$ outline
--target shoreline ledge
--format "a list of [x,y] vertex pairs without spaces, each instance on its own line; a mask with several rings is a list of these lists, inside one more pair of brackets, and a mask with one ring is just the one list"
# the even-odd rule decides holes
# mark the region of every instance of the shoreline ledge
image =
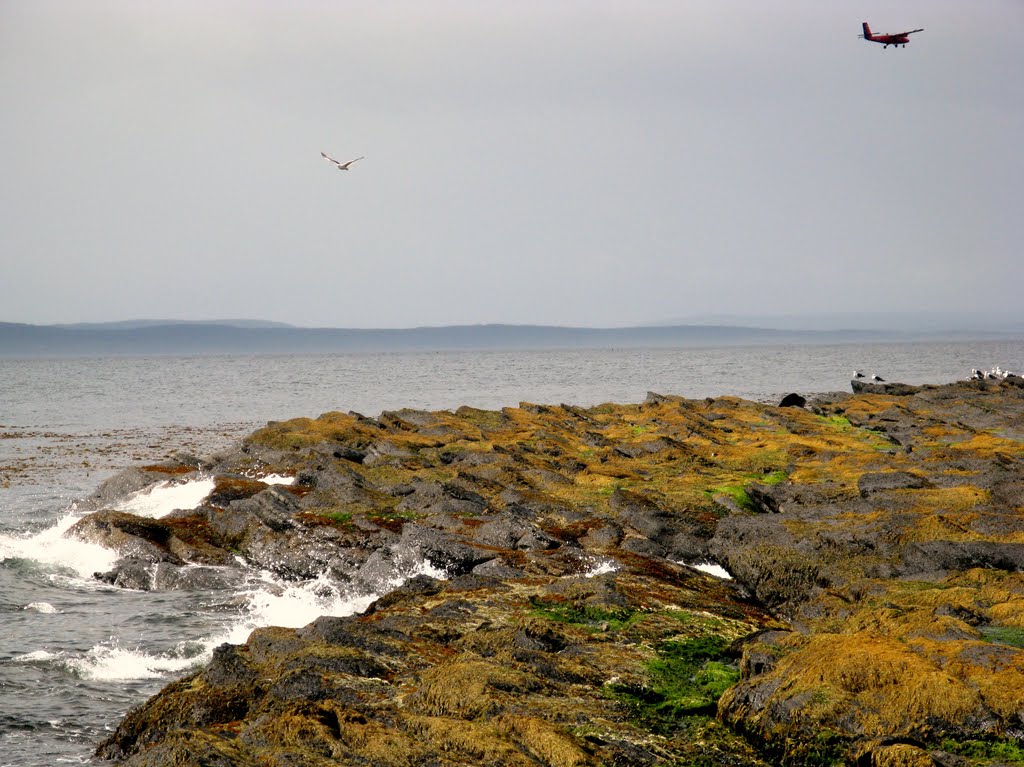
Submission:
[[[921,386],[858,384],[856,392],[809,396],[804,407],[781,407],[726,397],[693,400],[651,393],[640,405],[521,405],[500,410],[390,411],[373,418],[350,412],[269,423],[223,454],[130,468],[106,482],[81,505],[90,510],[68,534],[116,549],[121,557],[103,581],[130,588],[228,588],[250,567],[298,581],[326,574],[350,593],[380,595],[362,614],[321,617],[301,628],[257,628],[244,645],[221,645],[210,661],[127,714],[96,754],[129,767],[224,765],[475,765],[855,765],[896,766],[1024,764],[1024,379]],[[126,496],[157,483],[201,478],[213,480],[213,491],[196,507],[153,519],[114,509]],[[732,576],[722,579],[683,562],[713,564]],[[268,476],[293,478],[292,484],[262,482]]]

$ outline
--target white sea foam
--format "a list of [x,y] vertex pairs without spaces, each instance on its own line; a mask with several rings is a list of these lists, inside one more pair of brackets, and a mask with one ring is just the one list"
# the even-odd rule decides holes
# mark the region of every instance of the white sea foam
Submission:
[[159,518],[177,509],[192,509],[199,505],[214,489],[214,480],[209,478],[191,480],[183,483],[176,483],[172,481],[163,481],[133,494],[125,501],[115,506],[115,509],[150,518]]
[[253,475],[252,478],[269,485],[294,485],[296,478],[293,476],[289,476],[278,474],[268,474],[263,476]]
[[137,649],[125,649],[120,647],[115,639],[93,647],[83,654],[64,652],[55,653],[45,650],[39,650],[14,657],[14,662],[45,664],[60,668],[82,679],[112,681],[124,681],[156,678],[186,669],[202,661],[202,657],[180,653],[147,653]]
[[733,577],[729,571],[716,563],[707,561],[701,561],[697,562],[678,562],[718,578],[732,581]]
[[582,577],[590,578],[614,572],[616,572],[619,568],[618,564],[611,560],[602,559],[598,559],[590,569],[581,574]]
[[32,602],[21,608],[26,611],[35,612],[43,614],[54,614],[59,611],[51,604],[47,602]]
[[253,629],[264,626],[301,627],[324,615],[343,617],[361,612],[382,595],[398,587],[408,579],[422,574],[444,580],[447,576],[443,571],[433,567],[427,560],[422,560],[394,575],[392,579],[379,585],[372,593],[354,592],[342,587],[325,574],[316,579],[298,583],[281,581],[268,572],[261,573],[246,595],[246,607],[240,619],[221,634],[204,642],[210,650],[224,641],[235,644],[244,643]]
[[171,654],[150,654],[142,651],[121,648],[115,642],[96,645],[82,656],[64,658],[58,663],[83,679],[112,681],[117,680],[135,680],[161,677],[169,673],[179,672],[196,664],[200,658],[179,656]]
[[97,544],[87,543],[74,538],[64,537],[67,530],[81,518],[77,513],[68,513],[53,526],[33,535],[0,535],[0,561],[11,559],[23,559],[37,562],[43,565],[72,570],[82,579],[88,579],[95,573],[111,569],[117,557],[116,553]]
[[[212,476],[185,482],[164,481],[134,493],[126,500],[114,507],[118,510],[129,512],[139,516],[158,518],[166,515],[177,509],[194,509],[213,491],[215,483]],[[277,474],[268,474],[261,476],[252,474],[251,478],[269,485],[293,485],[296,477]]]

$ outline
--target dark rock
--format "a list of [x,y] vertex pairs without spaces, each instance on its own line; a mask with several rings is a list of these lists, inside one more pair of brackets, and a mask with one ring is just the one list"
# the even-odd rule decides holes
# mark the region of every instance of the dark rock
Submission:
[[243,569],[238,567],[213,567],[197,565],[176,566],[167,562],[159,562],[152,569],[152,588],[157,591],[172,590],[203,591],[226,590],[237,590],[244,583],[246,575]]
[[397,548],[412,552],[419,558],[428,560],[433,566],[445,571],[451,577],[470,572],[475,566],[495,557],[495,553],[469,545],[443,532],[411,522],[404,527]]
[[806,398],[796,393],[789,393],[782,398],[777,407],[796,407],[803,408],[807,403]]
[[88,515],[77,522],[68,530],[67,535],[86,542],[98,544],[116,551],[124,558],[152,563],[166,561],[180,565],[185,563],[170,551],[169,546],[173,533],[165,522],[124,512],[105,510]]
[[568,644],[564,636],[554,631],[550,627],[528,624],[516,632],[513,637],[513,645],[520,649],[549,653],[561,652]]
[[519,540],[535,528],[529,520],[529,515],[517,507],[476,528],[472,533],[474,541],[481,545],[507,549],[515,549]]
[[164,466],[142,467],[129,468],[118,473],[103,482],[93,495],[78,503],[79,510],[96,510],[116,505],[124,501],[133,494],[159,483],[173,478],[180,479],[187,479],[194,469],[174,464]]
[[145,591],[152,590],[155,571],[155,564],[152,560],[132,558],[121,558],[115,565],[114,569],[101,573],[95,573],[94,577],[99,581],[124,589]]
[[921,391],[923,387],[915,386],[899,383],[873,383],[857,380],[852,380],[851,385],[853,393],[867,393],[882,394],[894,396],[908,396],[916,394]]
[[331,646],[351,647],[382,656],[402,656],[405,651],[400,642],[408,641],[408,637],[396,636],[385,631],[373,630],[368,631],[349,617],[322,616],[296,632],[299,637],[308,641],[322,642]]
[[740,666],[741,678],[746,679],[764,674],[774,669],[779,659],[785,653],[782,649],[782,641],[791,633],[783,631],[763,631],[746,638],[742,641]]
[[379,439],[369,445],[362,463],[369,467],[388,465],[400,465],[403,460],[415,459],[415,454],[391,439]]
[[195,591],[234,590],[240,587],[245,579],[245,573],[241,568],[209,567],[198,565],[179,566],[165,561],[157,562],[132,558],[120,559],[111,571],[94,575],[98,580],[120,588],[149,591],[182,590]]
[[220,508],[224,508],[234,501],[249,498],[269,487],[264,483],[246,476],[235,474],[219,474],[214,479],[214,488],[204,501],[205,505]]
[[[1015,448],[1024,437],[1024,391],[1012,381],[936,387],[871,384],[874,395],[820,395],[807,413],[724,397],[704,403],[651,394],[641,406],[528,406],[523,410],[383,413],[379,421],[333,414],[319,422],[282,425],[218,461],[219,488],[201,510],[137,523],[100,514],[81,528],[137,557],[120,560],[105,580],[132,588],[219,588],[239,571],[207,566],[220,551],[297,580],[328,572],[340,591],[382,594],[361,616],[323,616],[302,629],[259,628],[244,646],[220,648],[206,670],[176,683],[129,715],[99,753],[134,767],[266,764],[432,765],[526,763],[653,765],[702,762],[752,767],[771,759],[794,764],[926,758],[908,734],[976,740],[1020,734],[1020,695],[1013,690],[1021,649],[997,642],[988,624],[1017,625],[1024,544],[1017,543],[1024,468]],[[697,639],[719,644],[715,657],[727,664],[742,648],[741,681],[722,696],[718,719],[694,723],[661,704],[657,674],[672,667],[667,653]],[[253,468],[296,475],[296,487],[262,489],[247,477]],[[707,496],[740,484],[746,492],[729,516]],[[720,562],[736,580],[711,579],[678,562]],[[111,498],[143,480],[140,474],[110,488]],[[790,475],[781,485],[767,484],[766,467]],[[452,580],[423,577],[424,560]],[[597,562],[611,560],[618,570],[593,576]]]
[[549,516],[567,519],[574,519],[578,516],[563,502],[545,493],[531,490],[522,490],[515,488],[508,488],[500,493],[499,498],[506,506],[506,510],[522,515],[527,518],[533,518],[537,519]]
[[506,580],[524,577],[525,575],[524,571],[507,563],[500,556],[482,563],[476,566],[472,569],[471,574],[497,578]]
[[619,547],[621,550],[649,557],[663,558],[666,553],[665,547],[656,542],[646,538],[638,537],[628,537],[620,543]]
[[981,541],[927,541],[925,542],[911,542],[903,549],[901,558],[902,572],[905,576],[938,571],[962,571],[974,568],[986,568],[1002,570],[1011,572],[1024,571],[1024,544]]
[[706,559],[708,555],[707,548],[707,541],[693,534],[686,532],[681,532],[674,535],[666,546],[666,555],[675,562],[691,562]]
[[923,476],[905,471],[863,473],[858,479],[857,486],[861,496],[865,498],[875,493],[894,490],[911,489],[922,489],[934,487],[933,483]]
[[287,701],[294,700],[303,700],[318,701],[329,697],[331,689],[325,682],[322,675],[308,670],[302,669],[283,677],[270,688],[269,693],[276,698]]
[[415,491],[404,496],[397,506],[400,511],[410,511],[426,515],[435,514],[449,514],[480,515],[486,511],[487,505],[482,496],[452,483],[414,482]]
[[765,485],[757,483],[753,483],[745,488],[748,497],[756,510],[761,513],[780,513],[781,509],[781,504],[779,500],[780,491],[778,485]]
[[331,453],[334,458],[341,460],[346,460],[358,464],[362,464],[368,455],[367,451],[346,445],[336,445]]
[[256,681],[258,675],[248,664],[239,651],[239,646],[225,643],[217,647],[214,651],[210,662],[200,675],[204,681],[211,686],[237,686],[251,684]]
[[587,549],[596,550],[601,550],[617,546],[623,538],[623,530],[618,524],[604,524],[598,527],[594,527],[588,530],[587,534],[579,538],[579,542]]

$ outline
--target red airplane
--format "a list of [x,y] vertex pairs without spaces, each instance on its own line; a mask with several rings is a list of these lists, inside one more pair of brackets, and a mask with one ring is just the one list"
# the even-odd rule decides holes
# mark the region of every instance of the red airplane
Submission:
[[862,38],[873,42],[883,44],[883,50],[890,45],[897,46],[901,45],[905,46],[909,41],[909,35],[917,32],[924,31],[923,28],[895,34],[873,34],[867,22],[862,22],[863,31]]

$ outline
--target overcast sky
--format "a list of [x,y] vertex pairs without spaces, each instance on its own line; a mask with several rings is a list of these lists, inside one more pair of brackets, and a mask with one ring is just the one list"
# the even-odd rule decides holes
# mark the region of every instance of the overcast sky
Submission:
[[[1024,273],[1024,5],[1020,0],[819,0],[531,1],[442,0],[395,2],[4,0],[0,5],[0,207],[0,321],[45,323],[153,318],[260,318],[310,326],[385,327],[494,322],[611,326],[719,314],[1021,308]],[[866,19],[877,33],[925,27],[906,48],[886,48],[857,38]],[[366,156],[343,174],[319,157],[322,150],[342,160]]]

